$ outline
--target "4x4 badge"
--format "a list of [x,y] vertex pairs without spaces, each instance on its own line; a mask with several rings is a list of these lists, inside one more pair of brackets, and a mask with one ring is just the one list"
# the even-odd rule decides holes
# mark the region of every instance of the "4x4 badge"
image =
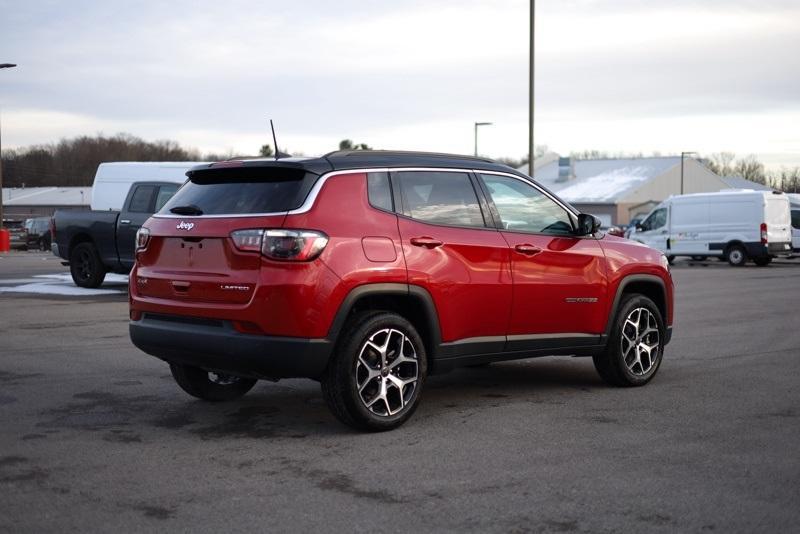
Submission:
[[176,229],[181,230],[185,230],[189,231],[190,230],[194,227],[194,223],[187,223],[183,221],[181,221],[176,227]]

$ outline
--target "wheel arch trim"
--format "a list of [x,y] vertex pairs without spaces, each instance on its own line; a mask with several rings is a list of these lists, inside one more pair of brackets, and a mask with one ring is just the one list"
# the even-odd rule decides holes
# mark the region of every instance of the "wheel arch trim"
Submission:
[[[435,358],[435,354],[441,342],[441,333],[437,310],[431,295],[425,288],[416,285],[403,283],[373,283],[358,286],[350,290],[339,306],[329,329],[327,338],[331,343],[336,343],[352,310],[359,301],[371,297],[396,297],[415,300],[424,310],[424,316],[418,319],[423,321],[427,329],[428,341],[427,351],[430,358]],[[424,339],[425,333],[420,332]]]
[[624,277],[618,284],[614,298],[608,314],[607,323],[604,333],[606,337],[610,336],[612,327],[619,308],[620,303],[625,292],[626,287],[634,283],[642,283],[657,286],[661,294],[664,305],[664,310],[660,310],[664,314],[663,320],[665,324],[665,328],[671,328],[666,324],[670,310],[670,303],[667,297],[666,285],[663,279],[658,276],[650,274],[632,274]]

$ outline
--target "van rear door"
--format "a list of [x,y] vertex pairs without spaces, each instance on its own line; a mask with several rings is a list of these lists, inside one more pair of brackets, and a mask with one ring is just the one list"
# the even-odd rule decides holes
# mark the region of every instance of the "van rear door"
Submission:
[[[791,214],[789,201],[785,194],[781,193],[777,194],[772,193],[770,194],[765,194],[765,208],[764,219],[767,229],[767,240],[769,244],[774,245],[788,243],[790,248],[785,251],[790,252],[792,238],[791,233]],[[770,253],[773,247],[771,245]]]

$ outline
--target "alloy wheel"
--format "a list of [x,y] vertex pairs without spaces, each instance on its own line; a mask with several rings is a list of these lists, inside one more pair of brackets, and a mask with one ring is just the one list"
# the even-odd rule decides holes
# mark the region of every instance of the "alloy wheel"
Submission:
[[364,406],[374,414],[381,416],[392,416],[403,410],[413,398],[419,378],[419,368],[416,350],[412,342],[401,330],[386,328],[375,332],[364,342],[359,352],[355,370],[355,375],[358,394]]
[[621,340],[621,350],[626,367],[633,374],[639,376],[645,375],[652,370],[657,363],[660,356],[660,336],[657,319],[651,311],[643,307],[639,307],[630,312],[623,324]]

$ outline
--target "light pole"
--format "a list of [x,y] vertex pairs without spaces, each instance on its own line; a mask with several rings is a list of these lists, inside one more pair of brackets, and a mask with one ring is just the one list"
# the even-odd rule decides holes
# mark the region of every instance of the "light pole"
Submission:
[[[3,228],[3,203],[2,192],[3,188],[2,171],[2,147],[1,128],[0,124],[0,230],[4,229]],[[16,64],[8,63],[0,63],[0,69],[8,68],[12,68],[17,66]]]
[[535,50],[535,0],[530,0],[529,14],[530,18],[529,45],[529,159],[529,175],[533,178],[534,158],[535,151],[534,140],[534,92],[535,87],[534,83]]
[[474,154],[476,158],[478,155],[478,128],[481,126],[485,126],[492,125],[492,122],[474,122]]
[[680,185],[680,194],[683,195],[684,193],[684,164],[685,156],[690,155],[696,155],[696,152],[681,152],[681,165],[680,180],[681,178]]

